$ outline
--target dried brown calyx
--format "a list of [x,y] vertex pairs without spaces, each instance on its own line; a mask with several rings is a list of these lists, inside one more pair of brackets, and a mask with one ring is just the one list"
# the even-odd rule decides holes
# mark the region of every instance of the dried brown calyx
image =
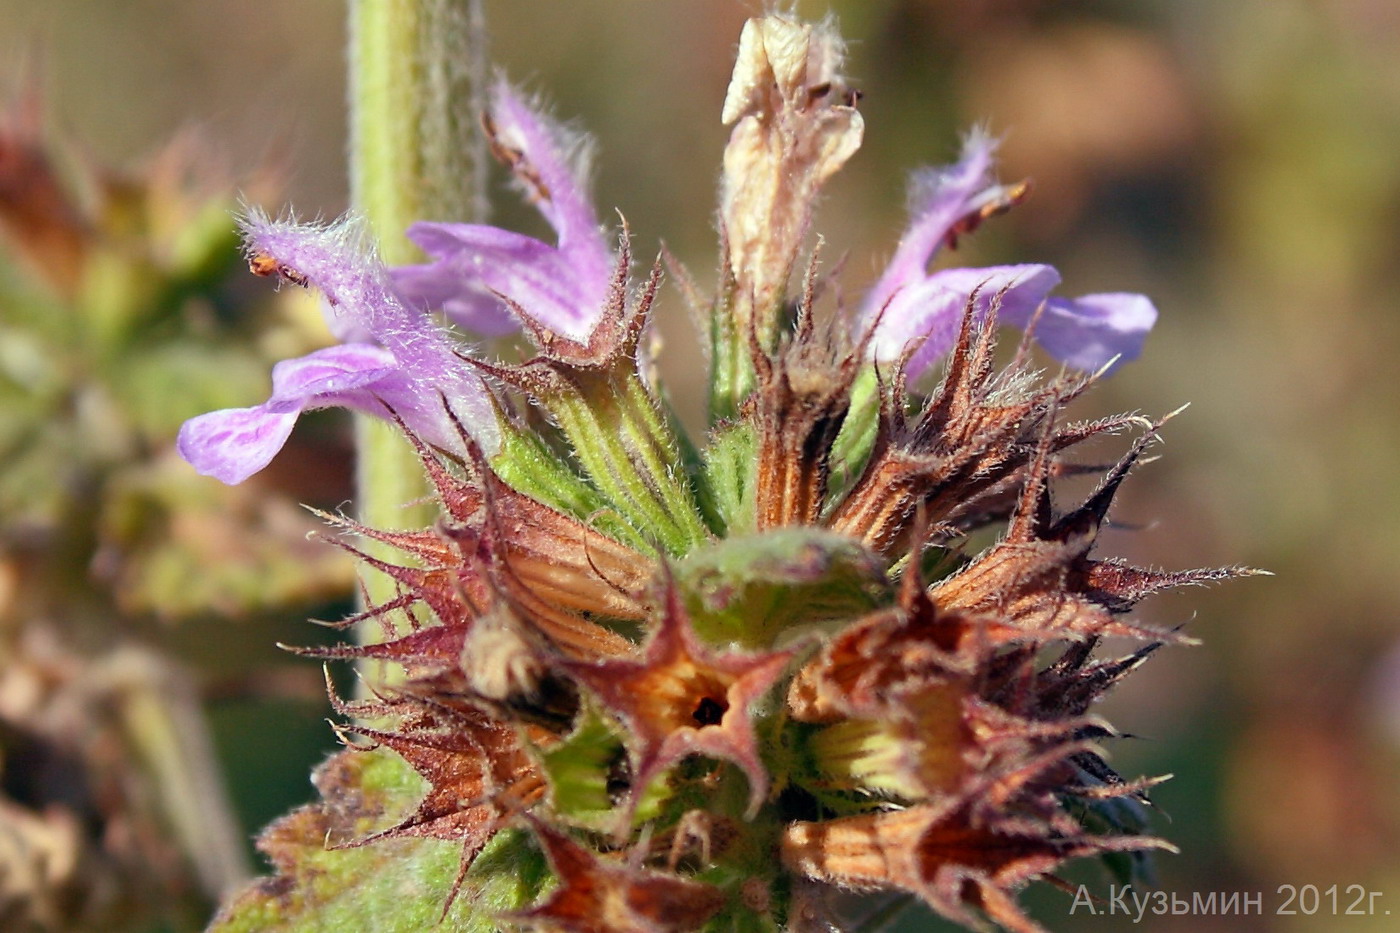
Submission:
[[806,288],[797,308],[795,327],[774,352],[765,351],[755,332],[750,335],[750,356],[756,375],[756,389],[740,411],[741,419],[751,425],[756,436],[755,515],[758,531],[787,526],[818,524],[827,499],[832,452],[850,409],[853,388],[863,369],[866,344],[852,345],[836,321],[820,328],[814,319],[815,271],[809,269]]
[[878,551],[887,552],[901,546],[915,512],[921,507],[937,529],[949,534],[997,519],[1009,511],[1043,432],[1052,431],[1048,446],[1056,454],[1095,436],[1120,430],[1138,420],[1126,416],[1088,423],[1058,424],[1056,413],[1091,385],[1094,377],[1063,376],[1045,385],[1037,385],[1025,369],[1022,355],[1004,370],[996,370],[996,299],[986,315],[976,312],[976,294],[969,301],[941,384],[911,422],[907,415],[907,390],[900,375],[885,390],[874,447],[864,469],[830,519],[831,528],[860,538]]

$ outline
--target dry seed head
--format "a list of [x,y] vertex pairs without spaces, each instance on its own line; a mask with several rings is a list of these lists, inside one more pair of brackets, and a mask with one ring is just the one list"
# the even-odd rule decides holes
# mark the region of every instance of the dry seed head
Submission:
[[[876,311],[818,328],[813,274],[795,303],[786,294],[820,188],[859,146],[864,126],[839,75],[841,45],[832,27],[767,15],[746,24],[723,116],[734,127],[723,158],[721,279],[708,309],[716,379],[708,444],[693,444],[669,415],[656,377],[640,373],[639,342],[657,298],[659,268],[632,290],[626,230],[608,280],[591,208],[581,203],[560,136],[507,87],[488,126],[495,145],[560,235],[557,249],[495,228],[418,225],[435,263],[397,272],[401,290],[467,275],[469,287],[497,292],[538,353],[521,365],[455,352],[452,379],[478,379],[494,419],[486,430],[461,418],[450,392],[388,408],[415,445],[445,513],[433,529],[388,532],[341,522],[345,530],[398,548],[402,562],[366,558],[399,592],[356,618],[380,621],[384,642],[307,652],[397,663],[404,677],[370,702],[336,705],[342,715],[371,722],[342,729],[347,738],[394,751],[430,785],[416,809],[385,831],[340,843],[425,835],[463,843],[462,871],[447,898],[474,884],[488,842],[510,859],[546,862],[557,886],[528,889],[502,923],[568,931],[838,928],[839,918],[823,917],[823,888],[903,892],[958,923],[1034,931],[1014,894],[1074,858],[1162,848],[1136,816],[1152,781],[1120,779],[1095,743],[1118,735],[1091,706],[1164,643],[1185,640],[1126,619],[1136,602],[1160,589],[1239,575],[1234,571],[1153,572],[1095,555],[1099,530],[1119,488],[1160,426],[1129,417],[1073,424],[1061,412],[1103,373],[1038,381],[1023,352],[1001,373],[995,364],[997,322],[1025,325],[1066,360],[1096,356],[1064,345],[1065,334],[1120,352],[1146,329],[1142,296],[1048,297],[1054,269],[973,278],[974,270],[927,271],[932,254],[1019,202],[1028,189],[991,180],[992,141],[974,133],[959,164],[920,177],[911,227],[876,289]],[[1137,424],[1145,433],[1082,504],[1059,513],[1050,492],[1078,444]],[[316,261],[307,284],[384,296],[384,270],[351,268],[319,239],[253,218],[254,234]],[[936,350],[949,353],[941,381],[925,397],[905,374]],[[999,541],[971,558],[952,545],[961,534],[1002,525]],[[462,273],[462,242],[501,259],[492,273]],[[1145,643],[1124,658],[1095,657],[1106,635]],[[539,290],[534,306],[489,283]],[[422,380],[388,365],[375,380]],[[420,354],[438,366],[436,331]],[[910,341],[910,315],[928,318]],[[280,256],[260,270],[286,275]],[[580,311],[581,292],[605,296]]]

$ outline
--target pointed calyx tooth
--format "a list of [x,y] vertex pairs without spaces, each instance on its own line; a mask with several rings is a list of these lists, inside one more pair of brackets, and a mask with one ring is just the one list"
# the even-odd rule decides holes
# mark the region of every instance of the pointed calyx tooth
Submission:
[[446,528],[446,534],[465,546],[467,539],[480,541],[508,570],[513,580],[539,597],[571,610],[624,619],[643,618],[648,608],[643,595],[655,571],[655,560],[597,531],[584,522],[541,503],[509,486],[487,465],[479,463],[480,485],[485,493],[482,510],[461,526]]
[[628,288],[630,260],[629,236],[624,228],[619,256],[605,303],[586,336],[574,337],[552,330],[507,296],[500,296],[522,322],[523,330],[538,354],[522,364],[491,363],[475,357],[463,356],[463,360],[490,376],[539,398],[546,408],[555,397],[576,392],[595,402],[598,392],[616,391],[612,384],[635,374],[639,342],[648,322],[662,278],[659,257],[634,300],[629,302]]
[[[631,642],[585,615],[609,618],[641,618],[647,611],[640,598],[650,578],[653,561],[580,521],[516,491],[500,479],[482,457],[473,466],[475,477],[466,480],[449,471],[430,451],[418,444],[429,477],[449,511],[434,529],[414,532],[380,532],[346,519],[333,518],[340,527],[405,552],[418,566],[405,566],[366,557],[343,541],[332,540],[398,581],[404,596],[429,607],[440,625],[406,637],[427,640],[436,628],[445,627],[460,651],[463,634],[479,616],[499,608],[519,616],[525,629],[551,647],[577,658],[611,657],[631,650]],[[402,647],[402,663],[417,663],[408,644],[389,628],[387,645]],[[450,651],[439,651],[427,660],[439,665]],[[410,604],[394,600],[391,609]]]
[[749,789],[749,817],[754,815],[767,797],[771,781],[762,760],[753,720],[753,707],[769,692],[786,670],[795,652],[746,653],[711,649],[698,640],[673,580],[667,580],[664,610],[641,658],[621,658],[598,663],[560,662],[560,669],[599,699],[601,707],[619,718],[629,729],[634,776],[634,805],[650,781],[671,765],[694,753],[730,761],[745,773]]
[[[463,562],[456,580],[456,592],[469,626],[479,616],[499,606],[505,607],[546,644],[570,657],[591,658],[615,656],[630,650],[631,642],[575,610],[579,600],[572,600],[573,606],[553,601],[550,586],[532,583],[518,571],[511,555],[503,546],[497,533],[489,529],[475,536],[469,528],[449,530],[463,549]],[[560,567],[566,575],[570,568]]]
[[633,367],[640,339],[648,321],[662,275],[660,256],[654,263],[635,301],[628,302],[628,286],[631,261],[630,234],[624,219],[618,255],[605,302],[586,338],[578,339],[552,331],[521,308],[515,308],[526,334],[539,352],[542,360],[568,368],[606,370]]
[[920,568],[911,565],[905,572],[895,606],[855,619],[825,645],[822,651],[800,669],[790,685],[788,696],[789,712],[798,722],[829,723],[851,716],[879,717],[904,698],[911,688],[963,679],[975,674],[979,658],[964,639],[966,632],[992,623],[985,619],[969,619],[959,613],[939,612],[927,593]]
[[[683,554],[710,536],[688,477],[675,468],[682,454],[676,430],[656,391],[641,377],[637,360],[638,344],[660,284],[660,266],[656,264],[634,303],[626,301],[626,241],[609,305],[587,340],[580,341],[554,334],[535,324],[526,328],[540,355],[520,365],[492,364],[473,359],[474,365],[486,374],[528,394],[557,423],[585,475],[623,520],[642,530],[668,552]],[[528,461],[512,464],[518,470],[531,471],[536,467]]]
[[720,213],[726,244],[725,264],[733,278],[738,334],[754,330],[766,345],[777,327],[777,313],[821,185],[853,155],[861,143],[864,122],[854,106],[855,95],[846,89],[838,72],[844,47],[832,24],[805,25],[778,14],[748,20],[741,36],[738,56],[723,110],[723,121],[734,126],[724,154]]
[[537,355],[521,363],[492,362],[463,353],[460,358],[486,376],[533,396],[544,409],[578,400],[595,405],[620,391],[619,385],[638,376],[636,358],[641,337],[646,328],[661,280],[661,268],[659,256],[634,300],[629,301],[629,273],[631,258],[629,235],[624,225],[619,252],[605,300],[586,335],[572,336],[552,329],[506,295],[499,296],[518,318]]
[[484,710],[460,701],[434,704],[430,712],[414,694],[406,693],[394,699],[336,706],[341,714],[397,723],[382,729],[359,725],[346,726],[341,736],[356,735],[394,751],[425,779],[429,788],[415,811],[395,825],[375,833],[337,842],[346,847],[358,847],[384,838],[425,837],[465,842],[470,850],[467,859],[484,845],[511,811],[532,805],[543,796],[546,785],[522,742],[522,736],[536,741],[543,737],[538,731],[522,730],[492,717]]
[[[459,503],[439,525],[441,535],[455,544],[464,559],[477,561],[483,572],[503,594],[510,596],[521,607],[552,606],[550,615],[585,612],[595,616],[625,619],[643,618],[647,610],[642,595],[654,574],[654,559],[575,517],[515,489],[479,452],[471,464],[472,478],[464,480],[445,469],[435,456],[420,446],[420,452],[439,496],[446,503]],[[621,637],[606,631],[616,648]],[[582,512],[575,500],[569,507]],[[528,457],[523,459],[527,468],[533,461]]]
[[823,724],[851,716],[877,716],[888,710],[890,704],[904,701],[908,689],[970,675],[975,659],[952,651],[968,621],[959,613],[912,615],[889,609],[853,623],[829,642],[822,652],[799,671],[789,690],[789,709],[795,720]]
[[[323,657],[380,659],[400,663],[414,678],[456,671],[453,690],[497,701],[529,700],[531,709],[543,706],[554,719],[568,700],[553,680],[539,677],[545,658],[558,653],[577,659],[613,657],[634,651],[631,641],[596,620],[644,618],[648,609],[642,598],[655,566],[651,558],[508,486],[479,454],[467,478],[454,471],[410,434],[447,514],[430,530],[385,533],[336,516],[322,515],[343,529],[401,550],[414,567],[366,556],[344,541],[331,539],[397,581],[400,595],[349,620],[378,619],[385,631],[379,644],[316,649],[310,653]],[[436,623],[403,633],[393,626],[393,614],[420,604],[430,609]]]
[[789,869],[808,879],[860,890],[897,889],[915,894],[945,917],[972,929],[985,928],[973,907],[1004,928],[1029,933],[1042,930],[1017,906],[1013,893],[1027,883],[1049,873],[1070,859],[1109,853],[1171,848],[1156,838],[1141,836],[1094,836],[1070,825],[1037,818],[1032,811],[1013,815],[1008,808],[989,808],[979,793],[969,793],[906,809],[846,817],[819,823],[797,822],[787,826],[780,845],[781,860]]
[[1005,537],[956,573],[938,582],[929,592],[939,609],[995,615],[1005,627],[986,633],[987,640],[998,642],[1094,637],[1111,635],[1176,643],[1191,641],[1184,634],[1158,631],[1132,624],[1121,617],[1141,599],[1160,589],[1227,578],[1236,574],[1228,570],[1164,572],[1141,570],[1110,561],[1093,560],[1089,556],[1119,486],[1154,435],[1150,432],[1137,440],[1084,503],[1056,518],[1051,507],[1049,484],[1052,447],[1060,435],[1047,426],[1030,464]]
[[682,933],[699,929],[726,904],[726,894],[719,888],[672,874],[635,867],[630,860],[613,860],[584,846],[563,831],[530,814],[522,815],[537,839],[559,884],[543,902],[525,910],[505,914],[500,919],[522,921],[534,928],[567,933]]
[[1123,427],[1127,419],[1111,419],[1089,425],[1066,424],[1057,420],[1060,407],[1088,384],[1067,376],[1036,388],[1015,365],[999,374],[994,368],[996,301],[985,316],[979,315],[976,293],[969,302],[944,377],[923,411],[911,420],[904,415],[906,401],[901,381],[895,381],[883,406],[881,425],[872,454],[859,478],[829,519],[832,529],[855,536],[881,553],[897,550],[906,539],[916,510],[922,506],[931,525],[963,530],[1007,516],[1041,442],[1054,455],[1091,437]]

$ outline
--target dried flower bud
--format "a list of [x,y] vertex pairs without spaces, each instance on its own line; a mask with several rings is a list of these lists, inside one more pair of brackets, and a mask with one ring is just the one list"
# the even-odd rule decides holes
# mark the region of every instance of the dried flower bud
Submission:
[[725,263],[734,280],[736,333],[747,334],[751,327],[766,346],[776,331],[778,310],[811,217],[819,187],[860,148],[864,122],[854,106],[856,95],[846,89],[839,73],[844,47],[832,24],[808,25],[775,14],[747,21],[741,36],[737,60],[724,104],[722,120],[734,126],[724,155],[720,215],[726,243]]

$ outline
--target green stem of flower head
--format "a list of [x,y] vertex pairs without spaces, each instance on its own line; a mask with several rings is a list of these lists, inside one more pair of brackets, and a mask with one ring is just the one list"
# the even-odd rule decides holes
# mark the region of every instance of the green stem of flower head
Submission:
[[717,298],[710,325],[711,363],[709,422],[711,426],[736,417],[743,400],[751,394],[755,387],[755,377],[745,326],[740,320],[738,299],[732,286]]
[[709,534],[683,467],[676,438],[666,417],[635,369],[611,373],[600,381],[574,391],[564,391],[545,401],[570,443],[585,473],[622,516],[668,553],[681,556],[708,539]]
[[859,474],[873,450],[880,423],[880,385],[874,367],[861,371],[852,386],[850,406],[842,428],[832,448],[830,490],[837,493],[849,486]]
[[[484,221],[487,161],[473,123],[486,69],[480,0],[352,0],[350,7],[349,103],[351,200],[354,209],[366,217],[379,238],[380,257],[390,266],[422,259],[403,233],[412,222],[426,219]],[[420,462],[398,429],[375,418],[357,417],[357,498],[360,520],[371,526],[388,528],[422,526],[432,522],[431,506],[421,503],[429,493]],[[393,594],[393,581],[381,577],[367,580],[368,598],[377,601]],[[370,625],[359,633],[362,639],[378,637],[379,625]]]

